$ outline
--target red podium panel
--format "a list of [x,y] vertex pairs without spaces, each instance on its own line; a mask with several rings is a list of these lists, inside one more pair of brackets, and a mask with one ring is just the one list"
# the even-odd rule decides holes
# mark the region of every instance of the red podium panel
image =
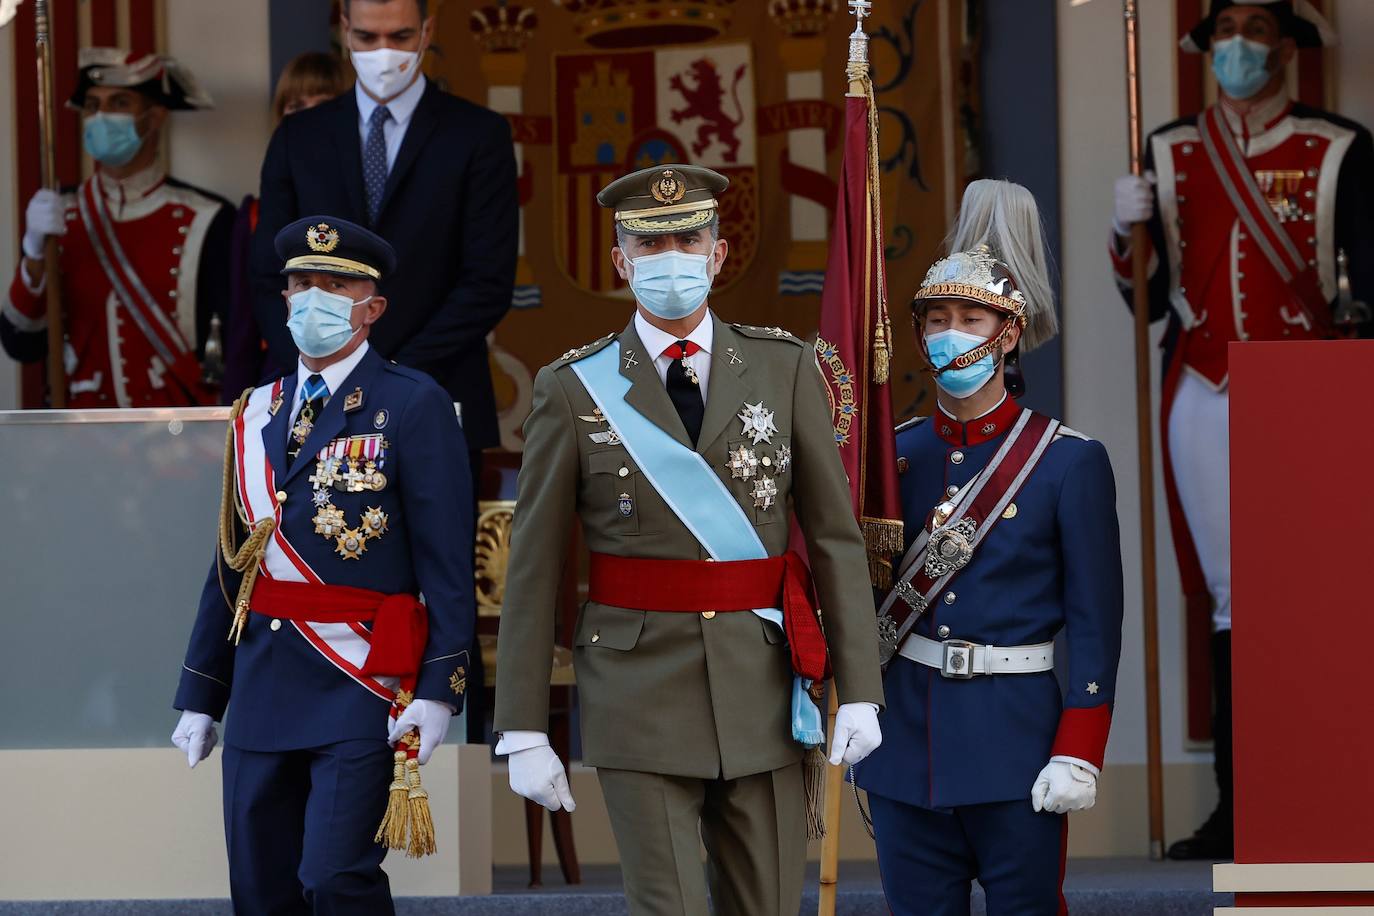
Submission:
[[[1230,346],[1230,430],[1236,833],[1236,865],[1216,868],[1216,890],[1237,890],[1237,906],[1286,906],[1317,913],[1329,906],[1374,905],[1374,410],[1370,390],[1374,375],[1374,341],[1234,343]],[[1339,869],[1309,863],[1352,863]]]

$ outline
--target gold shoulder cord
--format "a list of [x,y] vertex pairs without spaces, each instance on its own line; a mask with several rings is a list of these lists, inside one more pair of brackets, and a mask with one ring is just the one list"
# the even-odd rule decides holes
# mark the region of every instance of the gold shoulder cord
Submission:
[[[235,494],[235,422],[243,412],[253,389],[244,392],[231,409],[226,439],[218,539],[221,556],[230,569],[243,574],[234,605],[234,614],[228,639],[238,645],[248,617],[251,595],[269,539],[276,527],[276,518],[265,518],[252,527]],[[235,549],[235,515],[245,528],[251,530],[245,541]]]

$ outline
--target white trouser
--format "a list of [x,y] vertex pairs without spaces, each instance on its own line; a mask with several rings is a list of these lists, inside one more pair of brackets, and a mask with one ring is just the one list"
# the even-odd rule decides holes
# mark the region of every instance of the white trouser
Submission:
[[1229,391],[1216,391],[1204,380],[1186,368],[1182,374],[1168,419],[1169,449],[1174,478],[1190,534],[1214,605],[1213,626],[1216,631],[1231,630],[1231,548],[1229,524]]

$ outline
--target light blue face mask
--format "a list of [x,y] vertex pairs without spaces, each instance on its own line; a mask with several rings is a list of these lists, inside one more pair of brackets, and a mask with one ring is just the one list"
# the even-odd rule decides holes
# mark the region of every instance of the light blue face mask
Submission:
[[289,296],[290,310],[287,326],[300,352],[311,358],[323,358],[337,352],[347,344],[356,332],[350,323],[352,309],[367,303],[372,297],[355,302],[346,296],[328,292],[316,286]]
[[657,254],[644,256],[630,260],[631,269],[630,286],[638,302],[654,315],[665,320],[674,320],[686,317],[696,311],[706,299],[712,283],[709,271],[710,256],[696,255],[671,250]]
[[83,125],[83,138],[86,151],[97,161],[108,166],[119,167],[128,163],[138,154],[143,142],[137,131],[135,116],[129,114],[101,112],[86,118]]
[[[951,369],[935,376],[935,382],[940,389],[955,399],[964,399],[979,391],[995,375],[997,362],[991,353],[969,366],[961,369]],[[925,342],[931,364],[938,369],[950,364],[958,357],[973,350],[987,341],[983,338],[953,329],[948,329],[926,337]]]
[[1267,45],[1249,40],[1238,35],[1212,43],[1212,70],[1222,90],[1232,99],[1243,100],[1252,97],[1267,84],[1273,76],[1267,67],[1271,51]]

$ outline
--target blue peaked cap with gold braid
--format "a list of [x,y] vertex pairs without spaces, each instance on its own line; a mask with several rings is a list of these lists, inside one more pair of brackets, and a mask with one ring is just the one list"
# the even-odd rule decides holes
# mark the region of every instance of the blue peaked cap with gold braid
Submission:
[[392,246],[384,239],[363,227],[338,218],[322,214],[299,219],[280,230],[274,238],[274,249],[284,263],[281,273],[314,272],[378,281],[395,269],[396,255]]

